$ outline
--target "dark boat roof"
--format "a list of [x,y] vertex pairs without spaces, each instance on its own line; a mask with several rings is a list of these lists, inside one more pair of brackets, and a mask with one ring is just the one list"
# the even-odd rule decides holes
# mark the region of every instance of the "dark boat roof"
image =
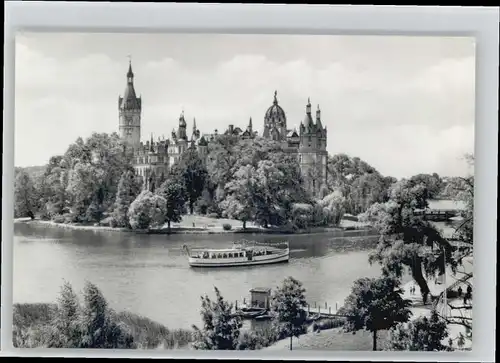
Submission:
[[254,288],[253,288],[249,291],[251,292],[264,293],[268,293],[272,290],[270,288],[258,287]]

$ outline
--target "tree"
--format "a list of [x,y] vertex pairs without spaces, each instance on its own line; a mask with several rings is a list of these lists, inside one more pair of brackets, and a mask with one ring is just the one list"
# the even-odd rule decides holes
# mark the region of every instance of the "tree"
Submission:
[[127,171],[123,173],[119,183],[117,193],[113,215],[114,221],[118,227],[129,228],[130,224],[128,218],[128,211],[131,204],[141,192],[142,186],[140,179],[136,177],[132,171]]
[[357,279],[354,283],[350,294],[345,301],[344,308],[347,319],[345,327],[346,331],[354,331],[365,329],[373,333],[373,350],[377,351],[377,332],[380,330],[386,330],[400,323],[408,321],[412,313],[408,308],[412,303],[408,300],[403,299],[398,280],[386,277],[376,279],[366,278]]
[[64,213],[67,199],[68,173],[67,163],[62,156],[55,156],[51,157],[43,175],[41,176],[39,185],[41,217],[47,219],[53,218]]
[[442,191],[443,185],[443,181],[437,173],[431,174],[418,174],[410,178],[410,181],[416,185],[421,184],[426,188],[427,192],[427,199],[433,199],[439,196]]
[[87,282],[84,288],[84,303],[82,309],[81,317],[82,337],[78,348],[115,348],[113,349],[135,348],[133,338],[129,331],[122,324],[117,322],[115,313],[108,306],[108,304],[98,287],[91,283]]
[[183,186],[177,182],[173,181],[166,181],[159,187],[158,193],[165,201],[165,219],[168,224],[168,231],[171,232],[171,222],[180,222],[182,219],[182,215],[184,203],[184,193]]
[[79,324],[80,323],[79,319],[81,311],[77,295],[75,293],[71,285],[66,281],[61,288],[60,296],[58,298],[58,306],[54,316],[48,336],[48,348],[56,348],[77,347],[81,338],[81,330]]
[[28,174],[23,170],[18,172],[16,176],[14,190],[15,201],[14,204],[14,213],[15,217],[23,217],[28,216],[32,219],[34,219],[34,215],[36,202],[36,193],[35,188],[33,182]]
[[330,191],[336,190],[341,192],[346,200],[346,212],[356,215],[365,212],[373,203],[382,203],[387,201],[389,188],[396,180],[391,177],[384,177],[373,167],[359,158],[355,157],[352,158],[345,154],[337,154],[328,158],[327,165],[327,181]]
[[214,287],[216,297],[216,301],[211,301],[207,295],[201,297],[202,306],[201,313],[203,324],[202,330],[193,324],[195,342],[192,346],[198,350],[233,350],[237,349],[242,325],[240,318],[232,314],[233,305],[225,301],[218,289]]
[[221,208],[226,212],[228,217],[243,221],[243,228],[246,229],[246,222],[254,219],[255,213],[255,209],[254,207],[256,186],[258,182],[255,178],[255,168],[251,165],[246,165],[238,169],[233,178],[225,187],[225,192],[227,196],[221,203]]
[[208,176],[207,170],[203,162],[200,158],[198,152],[194,149],[189,149],[181,155],[180,160],[172,167],[172,174],[177,181],[183,184],[186,194],[186,198],[189,204],[189,208],[191,215],[193,212],[194,204],[201,195],[204,189]]
[[[65,154],[61,157],[54,158],[49,165],[47,172],[51,177],[49,187],[45,189],[45,198],[48,206],[51,199],[55,199],[55,213],[47,213],[53,216],[61,213],[66,206],[71,207],[72,213],[72,221],[88,223],[99,221],[114,204],[120,178],[125,171],[132,170],[132,150],[128,148],[116,133],[108,134],[93,133],[90,137],[85,140],[78,138],[75,143],[71,144]],[[64,193],[60,193],[60,189],[64,190]],[[59,182],[54,182],[59,178]]]
[[445,273],[443,259],[455,271],[457,263],[452,257],[454,250],[453,246],[444,238],[432,223],[424,220],[416,211],[427,207],[427,189],[421,184],[416,185],[408,180],[402,180],[393,185],[390,194],[390,200],[385,203],[377,203],[371,206],[362,219],[369,221],[380,234],[380,238],[375,250],[371,253],[369,259],[370,263],[378,262],[382,267],[382,271],[385,276],[394,276],[400,279],[407,268],[411,273],[412,277],[420,287],[424,303],[426,303],[430,291],[425,277]]
[[45,337],[46,345],[50,348],[103,348],[114,349],[135,348],[135,344],[132,336],[127,328],[119,322],[114,311],[108,307],[108,304],[98,287],[87,281],[84,288],[83,304],[81,306],[70,284],[66,282],[61,289],[56,311],[49,325]]
[[[455,200],[463,202],[466,208],[461,212],[462,220],[456,229],[452,238],[456,240],[459,245],[452,257],[453,262],[463,267],[464,261],[471,260],[473,256],[474,238],[474,177],[473,173],[474,163],[474,154],[465,154],[465,160],[471,169],[471,173],[464,177],[458,177],[450,179],[446,187],[445,194],[452,196]],[[472,310],[472,306],[470,302],[461,306],[456,306],[448,302],[449,308],[452,312],[451,316],[446,316],[442,317],[447,323],[461,326],[465,328],[467,338],[472,340],[472,317],[467,312]],[[464,271],[456,270],[456,284],[472,286],[471,282],[473,278],[473,271]],[[442,302],[446,289],[438,298],[437,303]]]
[[154,194],[147,190],[140,193],[135,200],[130,205],[128,213],[129,222],[132,229],[148,229],[148,228],[161,226],[166,222],[167,208],[167,202],[161,195]]
[[337,225],[340,223],[345,212],[345,198],[339,190],[335,190],[330,193],[317,203],[328,210],[330,220],[333,224]]
[[297,337],[304,333],[307,315],[307,305],[305,297],[305,290],[300,282],[291,277],[287,277],[283,282],[281,286],[276,289],[271,299],[271,311],[278,323],[282,324],[287,336],[290,336],[290,350],[292,350],[292,340],[294,336]]
[[452,348],[441,343],[448,335],[446,322],[440,318],[436,311],[432,311],[430,318],[423,316],[419,317],[413,321],[406,323],[400,323],[389,331],[389,338],[385,350],[427,351],[446,351]]

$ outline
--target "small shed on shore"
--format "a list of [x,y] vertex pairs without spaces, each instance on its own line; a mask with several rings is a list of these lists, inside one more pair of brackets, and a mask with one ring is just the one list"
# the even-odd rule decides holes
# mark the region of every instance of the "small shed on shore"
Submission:
[[251,298],[250,296],[251,305],[252,307],[256,307],[268,309],[270,308],[271,289],[267,288],[257,287],[258,288],[253,288],[250,290]]

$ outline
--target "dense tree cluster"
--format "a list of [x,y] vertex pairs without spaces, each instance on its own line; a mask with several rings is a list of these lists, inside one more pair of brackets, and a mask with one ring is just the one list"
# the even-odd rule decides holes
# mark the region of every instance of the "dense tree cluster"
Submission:
[[[65,223],[104,224],[122,228],[152,228],[163,223],[179,222],[183,213],[198,213],[241,220],[244,229],[249,221],[265,227],[272,226],[303,229],[312,227],[338,224],[345,213],[357,215],[368,210],[373,204],[389,202],[391,190],[397,179],[383,176],[374,168],[358,158],[340,154],[328,158],[327,181],[318,195],[313,196],[306,188],[296,155],[287,152],[280,143],[260,137],[250,140],[243,140],[232,136],[222,135],[209,144],[207,160],[201,159],[196,149],[190,148],[175,162],[169,174],[156,176],[149,184],[148,193],[143,193],[142,179],[135,175],[132,164],[132,152],[115,134],[95,133],[86,139],[78,138],[63,155],[52,157],[46,167],[32,169],[16,169],[15,196],[15,217],[39,217]],[[426,198],[439,196],[448,184],[437,175],[418,174],[407,182],[424,188]],[[154,205],[154,211],[145,211]]]

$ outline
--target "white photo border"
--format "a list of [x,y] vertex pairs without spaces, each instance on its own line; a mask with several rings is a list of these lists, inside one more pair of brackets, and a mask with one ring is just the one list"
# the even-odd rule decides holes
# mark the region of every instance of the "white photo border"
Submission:
[[[328,5],[153,3],[57,2],[45,1],[25,2],[8,0],[5,4],[5,64],[3,144],[3,156],[1,314],[1,356],[92,357],[119,357],[243,359],[293,359],[357,361],[361,360],[386,361],[408,360],[437,361],[494,361],[495,346],[496,298],[496,246],[498,121],[499,7],[439,7]],[[15,349],[12,345],[13,227],[14,143],[14,121],[15,33],[20,30],[27,31],[153,33],[164,32],[187,33],[321,34],[475,36],[476,44],[475,200],[475,270],[474,338],[472,352],[387,352],[261,351],[186,351],[35,349]]]

